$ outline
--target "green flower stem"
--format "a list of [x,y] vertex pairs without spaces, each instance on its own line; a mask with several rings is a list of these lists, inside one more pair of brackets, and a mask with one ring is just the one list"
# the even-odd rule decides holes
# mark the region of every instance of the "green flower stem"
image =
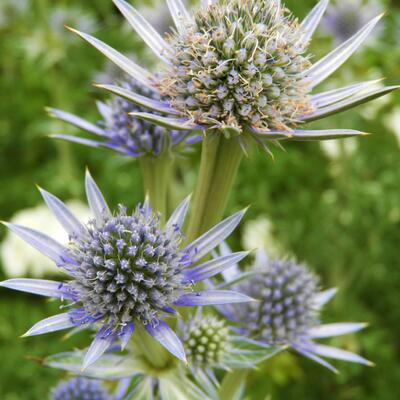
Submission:
[[139,323],[133,337],[137,349],[142,352],[142,356],[150,367],[156,370],[161,370],[166,368],[170,364],[174,361],[172,355],[162,346],[153,338],[152,338]]
[[143,180],[145,194],[149,196],[150,204],[153,210],[161,213],[161,224],[164,224],[166,220],[167,211],[168,189],[171,173],[172,160],[167,150],[156,157],[151,157],[147,156],[140,159],[140,164]]
[[244,386],[248,376],[250,370],[244,369],[238,369],[227,373],[224,378],[221,384],[219,391],[219,398],[226,400],[235,400],[240,398],[240,394]]
[[243,154],[243,152],[236,138],[226,138],[220,131],[212,131],[207,133],[203,141],[201,161],[199,175],[197,183],[191,217],[188,232],[188,241],[191,242],[213,226],[221,221],[236,177]]

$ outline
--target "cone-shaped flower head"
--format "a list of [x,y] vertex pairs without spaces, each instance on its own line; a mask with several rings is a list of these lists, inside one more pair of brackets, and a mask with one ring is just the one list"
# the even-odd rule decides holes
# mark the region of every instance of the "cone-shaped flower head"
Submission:
[[222,359],[224,352],[228,351],[229,345],[229,329],[226,325],[225,321],[216,317],[210,315],[199,318],[194,319],[188,324],[184,344],[189,361],[193,365],[201,368],[219,365],[222,363]]
[[[224,272],[226,285],[241,291],[257,300],[250,305],[226,305],[217,307],[226,317],[239,324],[241,333],[255,340],[272,347],[277,346],[290,347],[309,358],[336,372],[335,368],[321,357],[326,357],[370,365],[372,364],[362,357],[341,349],[315,343],[312,339],[333,337],[357,331],[365,327],[365,323],[342,323],[320,324],[319,320],[321,309],[336,293],[336,289],[320,290],[318,278],[305,266],[290,260],[270,259],[263,250],[258,250],[256,259],[246,279],[242,279],[237,265]],[[226,246],[222,248],[222,254],[226,254]]]
[[60,383],[56,386],[52,392],[51,399],[54,400],[112,400],[112,398],[103,387],[100,381],[96,380],[79,377],[76,377]]
[[74,307],[67,312],[46,319],[38,323],[27,332],[26,336],[40,334],[76,326],[95,324],[101,326],[85,357],[84,368],[100,357],[118,338],[124,347],[132,334],[136,324],[142,324],[146,331],[177,357],[184,360],[185,354],[183,347],[177,336],[162,319],[167,315],[176,314],[173,306],[197,306],[247,301],[252,299],[236,292],[220,290],[193,291],[193,284],[206,279],[223,271],[246,256],[247,252],[235,253],[193,266],[229,235],[241,220],[244,212],[239,212],[223,221],[191,243],[184,246],[181,229],[189,204],[189,198],[183,201],[172,214],[165,226],[161,226],[159,214],[151,210],[147,202],[138,206],[130,215],[122,205],[115,213],[111,213],[98,187],[88,173],[86,180],[86,190],[89,204],[95,218],[83,225],[58,198],[43,190],[41,192],[47,204],[70,236],[70,243],[66,248],[46,235],[18,225],[5,224],[15,233],[51,259],[71,277],[65,282],[24,279],[13,279],[0,283],[1,286],[70,301]]
[[[134,93],[125,93],[125,97],[131,101],[144,105],[148,112],[136,112],[135,116],[153,123],[174,129],[194,131],[212,129],[230,136],[246,135],[261,144],[259,139],[272,140],[317,140],[339,138],[363,134],[357,131],[347,129],[313,130],[299,129],[301,125],[348,109],[388,93],[398,87],[379,88],[376,81],[358,83],[347,87],[312,95],[313,89],[338,69],[361,45],[379,21],[381,15],[372,19],[347,41],[314,64],[307,48],[330,0],[321,0],[301,23],[282,5],[280,0],[203,0],[200,7],[191,15],[181,0],[166,0],[177,29],[164,39],[137,10],[124,0],[113,0],[131,25],[166,67],[159,75],[152,74],[106,44],[87,34],[73,30],[127,73],[139,80],[144,85],[160,93],[162,100],[157,104],[149,98],[145,101]],[[115,93],[123,89],[105,87]]]
[[[164,150],[183,151],[190,145],[195,143],[201,138],[197,136],[188,137],[190,132],[171,130],[136,118],[131,114],[135,112],[142,112],[146,110],[143,106],[138,105],[120,96],[113,96],[112,100],[108,103],[97,102],[97,106],[102,118],[97,124],[93,124],[67,112],[51,108],[48,108],[50,115],[80,128],[88,132],[100,136],[100,140],[92,140],[64,134],[53,135],[54,137],[95,147],[105,147],[133,157],[149,156],[156,157]],[[155,102],[160,101],[160,94],[142,85],[134,79],[130,79],[121,83],[122,90],[135,92],[140,96],[145,96]],[[110,85],[103,85],[107,87],[113,87]]]
[[278,2],[267,0],[254,1],[244,0],[222,0],[202,9],[194,15],[194,23],[182,33],[173,37],[171,41],[173,52],[171,59],[173,66],[165,79],[161,80],[161,89],[172,98],[172,105],[199,123],[224,125],[240,128],[249,125],[260,129],[285,130],[295,126],[300,117],[313,111],[311,100],[308,94],[308,84],[303,78],[304,72],[311,66],[303,47],[298,45],[300,30],[299,24]]
[[310,327],[316,324],[317,318],[314,298],[318,290],[318,279],[303,266],[291,261],[271,260],[268,264],[259,270],[256,278],[248,280],[240,285],[244,292],[253,294],[254,298],[260,300],[248,306],[238,307],[237,318],[246,331],[247,335],[273,345],[286,345],[305,337]]

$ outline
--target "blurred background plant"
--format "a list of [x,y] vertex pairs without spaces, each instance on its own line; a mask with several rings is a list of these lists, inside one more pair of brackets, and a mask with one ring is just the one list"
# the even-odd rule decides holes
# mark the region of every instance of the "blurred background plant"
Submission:
[[[251,204],[246,220],[229,243],[235,251],[243,247],[255,247],[262,243],[273,251],[294,254],[321,275],[326,287],[337,286],[341,288],[338,296],[327,308],[332,320],[353,320],[370,321],[371,327],[362,335],[335,339],[331,344],[366,355],[378,365],[373,369],[347,364],[340,364],[340,375],[334,376],[310,362],[287,353],[274,357],[265,369],[254,371],[251,376],[249,399],[263,400],[268,392],[273,398],[326,399],[374,399],[387,400],[396,398],[394,390],[400,380],[398,335],[400,330],[400,309],[398,305],[400,277],[398,244],[400,240],[400,156],[399,152],[400,94],[396,94],[330,119],[333,126],[375,132],[368,137],[331,144],[307,143],[286,144],[287,152],[274,149],[274,161],[255,149],[241,169],[227,214]],[[110,73],[103,57],[62,28],[66,24],[90,32],[146,64],[150,58],[140,42],[128,29],[110,0],[91,2],[79,0],[1,0],[0,5],[0,88],[5,100],[0,103],[0,218],[8,221],[21,209],[36,207],[42,201],[33,184],[46,184],[46,189],[63,198],[83,199],[81,183],[85,166],[89,166],[113,207],[119,202],[133,205],[143,198],[142,184],[138,163],[104,150],[91,150],[77,145],[53,141],[45,136],[54,133],[79,133],[72,128],[67,132],[64,125],[47,117],[44,107],[49,105],[76,113],[92,120],[97,118],[92,99],[104,99],[104,94],[91,86],[99,74]],[[59,343],[60,335],[33,338],[29,342],[15,337],[46,314],[55,313],[57,306],[51,302],[3,290],[0,294],[0,352],[6,361],[0,364],[0,398],[4,400],[42,399],[62,376],[59,371],[40,368],[35,362],[44,356],[87,343],[83,332]],[[360,51],[329,81],[333,88],[383,75],[387,77],[387,84],[398,84],[400,76],[400,8],[397,0],[375,0],[380,9],[389,11],[380,26],[381,35]],[[195,175],[192,171],[199,161],[199,146],[196,154],[181,158],[176,176],[180,185],[171,189],[171,200],[174,204],[193,189]],[[317,58],[326,53],[338,39],[333,32],[320,29],[312,48]],[[286,0],[287,5],[301,18],[315,4],[315,0]],[[138,8],[155,7],[157,18],[161,13],[156,1],[137,0],[132,2]],[[0,278],[17,267],[1,261]],[[169,25],[160,19],[160,31]],[[5,229],[1,228],[0,239],[5,240]],[[328,122],[314,123],[319,128]],[[15,266],[19,259],[16,253]]]

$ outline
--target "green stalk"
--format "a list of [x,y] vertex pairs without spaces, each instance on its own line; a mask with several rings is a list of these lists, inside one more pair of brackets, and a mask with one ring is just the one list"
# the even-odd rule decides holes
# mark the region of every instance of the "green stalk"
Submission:
[[154,211],[161,213],[161,224],[164,224],[166,220],[167,210],[168,189],[171,172],[172,160],[167,150],[156,157],[146,156],[140,158],[140,165],[143,178],[144,191],[149,197],[150,205]]
[[161,370],[167,367],[170,363],[174,361],[171,354],[152,337],[150,336],[140,324],[136,324],[138,325],[134,335],[133,334],[133,339],[136,343],[138,349],[142,350],[142,354],[148,365],[157,370]]
[[200,169],[195,194],[191,218],[188,231],[188,242],[192,241],[216,224],[221,221],[236,177],[243,154],[243,152],[236,138],[226,138],[220,131],[212,131],[207,133],[203,141]]
[[219,398],[226,400],[235,400],[240,398],[240,394],[247,379],[248,374],[250,370],[244,369],[240,369],[238,370],[234,370],[226,374],[221,384],[219,391]]

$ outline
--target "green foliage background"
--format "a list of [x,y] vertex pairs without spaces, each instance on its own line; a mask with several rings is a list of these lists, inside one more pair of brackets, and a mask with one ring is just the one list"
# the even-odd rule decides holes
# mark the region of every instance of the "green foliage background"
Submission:
[[[335,344],[360,352],[376,363],[375,369],[340,363],[340,375],[335,376],[311,362],[288,353],[275,358],[265,368],[252,372],[248,392],[249,399],[265,399],[268,394],[274,399],[374,399],[387,400],[396,398],[395,390],[400,380],[399,354],[400,312],[399,302],[400,284],[399,254],[400,232],[400,164],[399,143],[394,133],[385,127],[384,121],[400,101],[400,96],[395,94],[372,119],[368,114],[374,112],[370,106],[358,108],[338,117],[331,117],[318,125],[325,127],[347,127],[375,133],[359,140],[356,151],[349,155],[344,146],[336,159],[330,159],[317,144],[287,144],[285,152],[274,148],[275,161],[255,149],[243,163],[234,193],[229,204],[229,212],[251,204],[247,219],[266,216],[274,222],[274,236],[289,253],[306,262],[321,275],[324,285],[340,287],[339,295],[325,311],[326,321],[370,321],[370,328],[356,336],[337,339]],[[103,57],[82,42],[57,24],[54,11],[92,18],[95,24],[93,33],[119,49],[134,54],[141,63],[148,64],[149,54],[138,39],[126,27],[109,0],[26,0],[27,8],[19,14],[12,11],[17,1],[1,0],[0,37],[0,94],[0,218],[7,221],[16,211],[41,203],[35,182],[63,198],[83,198],[83,169],[88,166],[113,206],[120,202],[132,206],[143,198],[140,174],[136,163],[108,152],[55,142],[45,135],[67,131],[66,126],[49,120],[43,109],[49,104],[96,120],[93,100],[104,96],[90,85],[97,73],[105,68]],[[33,400],[47,397],[49,390],[63,374],[39,366],[42,356],[88,344],[86,333],[60,342],[62,334],[26,339],[17,338],[33,323],[57,310],[58,305],[32,296],[0,290],[0,398],[4,400]],[[398,1],[386,2],[385,33],[378,45],[359,52],[329,80],[336,86],[375,77],[378,69],[390,85],[400,81],[400,11]],[[195,173],[199,157],[199,146],[194,154],[180,160],[179,193],[185,194],[193,189]],[[301,18],[315,4],[314,0],[287,1],[287,5]],[[327,52],[334,44],[320,33],[312,46],[317,56]],[[231,244],[239,248],[240,229]],[[63,19],[63,23],[77,24],[73,16]],[[0,240],[6,231],[1,228]]]

